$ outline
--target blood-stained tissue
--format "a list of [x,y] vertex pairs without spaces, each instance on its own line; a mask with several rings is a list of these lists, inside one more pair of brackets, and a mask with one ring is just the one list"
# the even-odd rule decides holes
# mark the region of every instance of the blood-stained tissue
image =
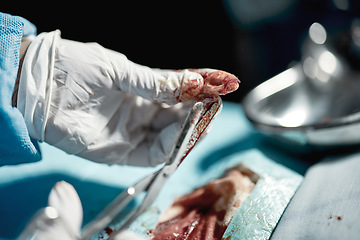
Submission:
[[197,239],[204,239],[208,240],[221,238],[236,211],[249,195],[258,180],[259,176],[241,164],[228,170],[224,177],[210,181],[209,183],[196,189],[192,192],[179,198],[162,214],[156,227],[152,232],[152,239],[156,240]]

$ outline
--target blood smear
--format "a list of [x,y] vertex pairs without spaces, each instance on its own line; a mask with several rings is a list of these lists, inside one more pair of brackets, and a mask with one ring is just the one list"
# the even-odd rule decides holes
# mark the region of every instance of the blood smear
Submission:
[[[258,178],[257,174],[248,169],[241,166],[241,168],[235,168],[229,171],[227,176],[220,179],[213,180],[206,185],[196,189],[191,193],[177,199],[171,207],[165,212],[161,218],[165,218],[165,220],[161,220],[152,232],[152,240],[163,240],[190,239],[194,240],[199,239],[205,239],[209,240],[216,239],[221,239],[233,215],[244,200],[252,190],[255,185]],[[177,213],[174,217],[174,212]]]

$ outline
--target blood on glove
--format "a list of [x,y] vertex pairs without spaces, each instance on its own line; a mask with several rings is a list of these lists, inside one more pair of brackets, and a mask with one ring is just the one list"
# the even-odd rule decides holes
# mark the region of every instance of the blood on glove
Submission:
[[239,86],[240,81],[237,77],[232,74],[220,70],[206,69],[190,69],[191,72],[195,72],[200,74],[201,78],[190,79],[190,77],[184,81],[181,86],[181,92],[178,101],[181,102],[193,99],[199,100],[210,97],[228,94],[237,90]]

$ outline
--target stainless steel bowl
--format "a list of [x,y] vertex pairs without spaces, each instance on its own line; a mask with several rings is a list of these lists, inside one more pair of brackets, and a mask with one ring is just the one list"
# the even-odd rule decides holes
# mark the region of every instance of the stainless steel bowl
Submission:
[[[284,139],[292,143],[303,145],[324,146],[328,147],[360,144],[360,71],[356,70],[350,63],[346,53],[339,52],[335,45],[335,40],[328,36],[323,26],[315,22],[309,29],[309,34],[303,45],[303,52],[301,61],[285,71],[261,84],[250,92],[243,101],[243,105],[246,116],[261,132]],[[350,31],[351,41],[346,51],[355,51],[360,48],[360,23],[355,21]]]

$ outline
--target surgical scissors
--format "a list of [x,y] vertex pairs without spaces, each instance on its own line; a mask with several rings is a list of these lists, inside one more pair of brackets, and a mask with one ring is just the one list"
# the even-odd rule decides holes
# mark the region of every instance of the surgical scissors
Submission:
[[183,125],[182,130],[179,135],[175,146],[169,159],[161,169],[145,177],[132,186],[128,188],[120,194],[96,217],[84,227],[81,235],[81,239],[87,239],[105,228],[129,203],[133,199],[141,193],[146,191],[147,193],[139,207],[131,213],[130,217],[122,224],[120,228],[116,230],[112,233],[112,237],[129,227],[129,225],[153,203],[167,180],[175,171],[187,154],[194,146],[200,136],[205,130],[210,122],[222,105],[221,98],[217,98],[217,99],[210,101],[210,107],[207,109],[204,108],[204,104],[208,106],[209,102],[196,102],[190,111]]

